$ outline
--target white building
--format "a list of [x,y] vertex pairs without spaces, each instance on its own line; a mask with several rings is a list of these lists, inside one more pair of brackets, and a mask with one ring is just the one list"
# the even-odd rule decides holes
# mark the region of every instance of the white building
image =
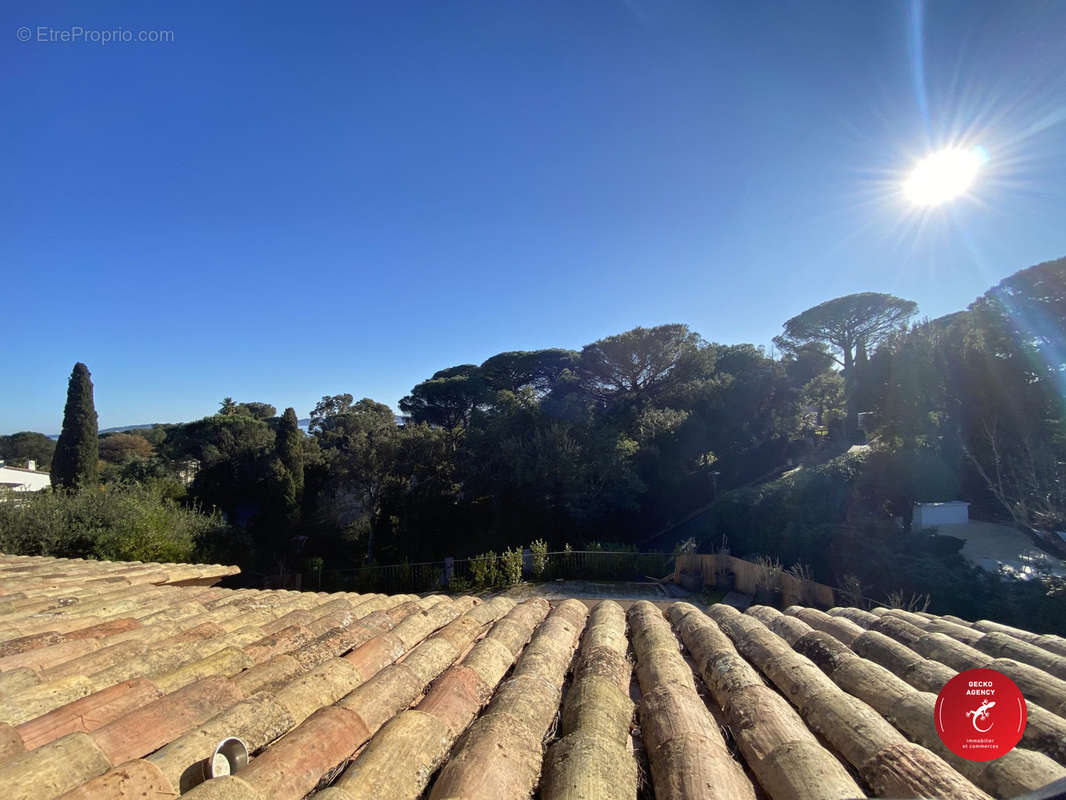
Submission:
[[26,468],[8,466],[0,460],[0,489],[22,492],[27,491],[37,491],[49,488],[51,484],[50,473],[36,470],[36,461],[29,460]]
[[915,503],[913,512],[912,529],[916,531],[940,525],[963,524],[968,523],[968,513],[969,503],[961,501],[952,501],[948,502],[926,503]]

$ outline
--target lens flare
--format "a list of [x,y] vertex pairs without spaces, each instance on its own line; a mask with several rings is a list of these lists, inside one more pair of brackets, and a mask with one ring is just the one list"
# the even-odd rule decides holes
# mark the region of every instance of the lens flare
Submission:
[[956,198],[965,193],[973,184],[982,166],[988,160],[983,148],[975,147],[968,149],[946,149],[933,154],[919,162],[903,186],[904,193],[911,203],[917,206],[928,207],[940,205]]

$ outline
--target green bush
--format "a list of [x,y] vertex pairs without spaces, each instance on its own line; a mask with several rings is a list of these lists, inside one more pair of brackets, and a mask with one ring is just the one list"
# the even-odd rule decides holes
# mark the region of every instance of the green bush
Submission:
[[379,591],[382,581],[381,570],[371,566],[363,565],[355,574],[352,579],[352,590],[362,593],[371,593]]
[[548,545],[543,539],[537,539],[532,542],[530,546],[532,556],[531,560],[532,574],[535,579],[543,579],[546,570],[548,559]]
[[471,570],[474,586],[485,588],[495,585],[498,578],[497,554],[491,550],[471,559]]
[[502,575],[501,575],[504,585],[514,585],[521,582],[523,561],[523,554],[521,548],[507,548],[500,557]]
[[0,501],[0,551],[13,554],[167,562],[186,562],[202,560],[215,550],[227,530],[218,515],[208,515],[181,505],[165,496],[159,487],[121,483],[87,490],[74,494],[45,492],[12,494]]
[[936,555],[951,555],[960,552],[966,543],[965,539],[948,535],[938,534],[934,534],[926,544],[926,549],[930,552]]
[[595,540],[588,543],[584,550],[591,552],[624,552],[635,553],[639,551],[637,545],[630,543],[609,541],[605,542],[595,541]]
[[399,564],[395,565],[390,570],[383,570],[386,574],[386,578],[389,584],[389,588],[387,593],[391,594],[405,592],[414,590],[413,583],[414,576],[411,565],[405,557]]
[[447,586],[447,592],[454,594],[461,594],[469,592],[472,588],[472,584],[470,580],[454,575]]
[[562,553],[556,554],[548,559],[548,565],[544,577],[550,580],[555,579],[564,579],[568,580],[575,577],[577,573],[577,565],[575,561],[574,550],[569,544],[564,544]]

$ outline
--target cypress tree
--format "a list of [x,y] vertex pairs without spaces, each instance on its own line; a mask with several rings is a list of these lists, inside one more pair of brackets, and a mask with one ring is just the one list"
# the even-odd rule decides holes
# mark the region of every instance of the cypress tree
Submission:
[[85,364],[78,362],[74,366],[69,382],[62,429],[52,461],[51,474],[53,486],[70,491],[96,485],[98,478],[98,425],[93,396],[93,387],[89,370]]
[[297,499],[302,495],[304,480],[304,464],[302,448],[302,441],[303,435],[298,426],[298,420],[295,410],[291,407],[286,409],[280,420],[277,432],[276,447],[279,458],[292,477],[295,493]]

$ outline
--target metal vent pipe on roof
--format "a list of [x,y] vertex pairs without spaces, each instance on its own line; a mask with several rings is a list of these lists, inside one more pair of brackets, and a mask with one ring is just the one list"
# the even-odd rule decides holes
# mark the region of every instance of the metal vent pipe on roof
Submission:
[[250,760],[249,749],[245,741],[236,737],[228,737],[221,740],[215,747],[211,755],[191,764],[183,771],[178,779],[179,793],[183,795],[194,788],[215,778],[234,775],[248,765]]

